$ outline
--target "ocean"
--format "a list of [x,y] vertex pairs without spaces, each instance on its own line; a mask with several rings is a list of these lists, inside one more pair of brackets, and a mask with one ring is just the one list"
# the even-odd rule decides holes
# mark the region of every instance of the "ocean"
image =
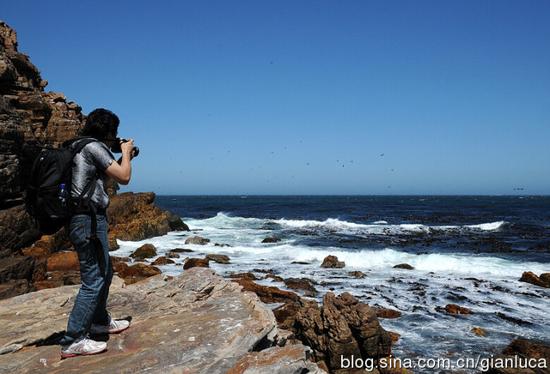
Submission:
[[[282,278],[305,277],[315,281],[318,301],[328,291],[339,293],[347,291],[372,306],[380,306],[399,310],[403,315],[395,319],[380,319],[382,327],[402,335],[392,350],[399,357],[460,357],[482,353],[489,355],[499,353],[515,336],[549,341],[550,337],[550,290],[518,281],[524,271],[550,272],[550,197],[538,196],[157,196],[157,204],[178,214],[196,234],[212,240],[205,246],[183,244],[189,233],[176,232],[139,242],[119,241],[120,247],[113,255],[127,256],[144,243],[154,243],[160,255],[176,247],[193,249],[191,256],[203,257],[207,253],[227,254],[231,260],[230,264],[211,263],[211,267],[223,276],[236,272],[270,269]],[[437,309],[451,303],[470,308],[474,314],[457,316],[445,314]],[[320,268],[323,257],[334,254],[347,265],[341,269]],[[159,266],[164,273],[175,275],[182,273],[183,255],[175,264]],[[260,279],[258,283],[285,288],[284,284],[270,279]],[[488,332],[484,338],[471,332],[473,327],[481,327]],[[260,243],[268,236],[279,237],[281,242],[268,244]],[[348,271],[361,270],[366,276],[360,279],[349,276]],[[392,266],[403,263],[411,264],[413,270],[399,269]],[[266,275],[256,271],[258,278]]]

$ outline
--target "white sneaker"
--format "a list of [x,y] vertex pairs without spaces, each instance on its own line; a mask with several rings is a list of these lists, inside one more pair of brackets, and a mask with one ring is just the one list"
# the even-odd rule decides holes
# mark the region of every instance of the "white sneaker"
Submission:
[[123,331],[129,327],[130,323],[128,320],[118,320],[110,319],[109,325],[104,325],[92,324],[90,330],[91,334],[114,334]]
[[81,355],[90,355],[99,353],[105,351],[107,347],[107,342],[97,341],[88,338],[84,338],[67,346],[63,346],[61,350],[61,358],[66,358],[73,357]]

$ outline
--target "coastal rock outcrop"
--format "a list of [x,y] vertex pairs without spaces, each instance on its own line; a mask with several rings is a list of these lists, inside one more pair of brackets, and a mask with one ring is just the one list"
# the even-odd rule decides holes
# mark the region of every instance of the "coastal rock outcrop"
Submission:
[[[299,345],[262,351],[262,347],[268,348],[273,345],[273,338],[277,333],[276,322],[272,312],[254,294],[241,291],[241,287],[216,275],[209,269],[195,268],[185,272],[179,277],[168,280],[162,275],[125,287],[115,278],[111,289],[109,307],[114,316],[132,316],[131,328],[119,335],[110,335],[107,352],[97,355],[61,361],[59,355],[59,346],[54,344],[66,326],[67,315],[70,311],[78,288],[74,286],[61,287],[24,295],[0,302],[0,321],[11,321],[0,332],[0,373],[56,373],[81,372],[83,365],[89,373],[138,372],[195,373],[247,373],[260,372],[252,368],[264,367],[283,368],[287,358],[296,372],[316,372],[312,363],[306,360],[308,349]],[[269,371],[275,373],[289,372],[281,369]]]
[[533,284],[539,286],[539,287],[550,288],[550,273],[543,273],[539,276],[538,276],[534,273],[530,271],[528,271],[523,273],[519,281]]
[[324,258],[324,259],[321,265],[321,267],[326,268],[341,268],[345,267],[345,262],[343,261],[339,261],[338,257],[333,255],[329,255]]
[[280,329],[291,331],[293,336],[292,340],[300,342],[312,348],[313,352],[312,358],[321,367],[325,367],[334,372],[340,369],[340,355],[350,358],[352,354],[356,357],[379,359],[387,357],[391,354],[392,339],[390,334],[382,328],[378,320],[375,309],[359,301],[353,296],[346,292],[337,296],[332,291],[324,295],[322,306],[313,300],[307,300],[290,291],[281,290],[272,286],[264,286],[245,278],[239,278],[234,281],[238,283],[245,289],[256,293],[264,303],[279,303],[283,304],[273,310]]
[[180,220],[175,220],[172,213],[165,211],[154,205],[155,195],[153,192],[143,193],[137,193],[128,192],[112,196],[108,210],[108,214],[110,235],[121,240],[139,241],[156,236],[164,235],[170,231],[177,230],[188,230],[187,226]]

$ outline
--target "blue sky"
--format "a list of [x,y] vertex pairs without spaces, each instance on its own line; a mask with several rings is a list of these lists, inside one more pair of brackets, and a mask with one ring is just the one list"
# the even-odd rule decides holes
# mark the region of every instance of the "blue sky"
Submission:
[[7,1],[2,4],[1,18],[17,30],[20,50],[28,54],[50,83],[47,89],[64,92],[68,98],[79,103],[86,113],[99,106],[111,109],[121,116],[121,135],[134,138],[143,152],[135,162],[130,190],[174,194],[515,194],[514,188],[524,188],[523,194],[549,194],[550,183],[550,1],[280,1],[54,1]]

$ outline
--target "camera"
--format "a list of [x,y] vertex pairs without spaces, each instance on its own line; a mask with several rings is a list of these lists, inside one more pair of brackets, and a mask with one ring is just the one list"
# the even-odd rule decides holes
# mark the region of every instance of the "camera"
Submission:
[[[116,138],[115,140],[115,144],[111,147],[111,151],[114,153],[120,153],[122,152],[121,148],[121,144],[129,141],[127,140],[129,139],[121,138]],[[134,146],[132,153],[132,157],[136,157],[138,156],[140,151],[138,147],[136,146]]]

